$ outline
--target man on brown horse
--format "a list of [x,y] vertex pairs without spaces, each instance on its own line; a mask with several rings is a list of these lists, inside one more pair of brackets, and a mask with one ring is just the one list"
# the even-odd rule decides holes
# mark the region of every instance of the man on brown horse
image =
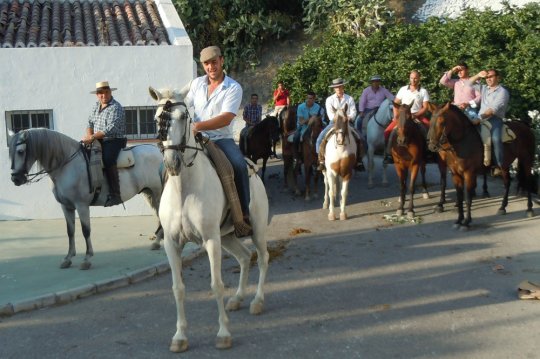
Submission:
[[[353,98],[344,92],[344,86],[347,82],[342,79],[338,78],[333,80],[331,85],[329,87],[334,88],[335,94],[328,97],[325,104],[328,117],[329,123],[317,138],[316,148],[318,149],[319,161],[319,165],[318,169],[321,171],[325,169],[325,153],[326,143],[328,138],[327,134],[334,126],[334,114],[337,108],[338,109],[347,107],[347,116],[350,121],[354,121],[357,113],[355,103]],[[357,164],[355,168],[358,171],[365,171],[362,161],[363,153],[363,145],[359,134],[355,130],[351,130],[357,143]]]
[[[395,99],[395,103],[400,104],[409,104],[413,120],[423,123],[425,127],[424,138],[427,134],[427,128],[429,128],[429,120],[425,118],[425,114],[428,109],[428,105],[430,100],[428,92],[420,83],[421,78],[420,74],[417,70],[413,70],[410,74],[409,81],[410,81],[409,85],[403,86],[398,92]],[[392,163],[391,150],[391,138],[393,131],[397,124],[398,114],[398,107],[394,107],[394,118],[384,132],[385,140],[387,141],[386,152],[384,160],[384,163]]]
[[[508,106],[509,96],[507,89],[500,85],[500,75],[498,71],[494,69],[490,69],[481,71],[469,80],[473,83],[481,78],[486,78],[486,85],[482,85],[480,89],[481,95],[481,104],[478,118],[472,120],[473,124],[481,126],[481,135],[484,146],[484,165],[488,167],[491,163],[491,138],[492,136],[495,150],[495,156],[499,169],[494,170],[494,175],[499,171],[503,161],[502,129],[503,125],[503,120]],[[489,122],[490,131],[486,126]]]
[[[461,62],[450,70],[444,73],[444,74],[440,80],[440,84],[453,90],[454,90],[454,97],[453,104],[463,111],[468,118],[472,120],[477,117],[478,111],[478,105],[480,104],[481,96],[480,92],[476,86],[470,82],[468,65],[464,62]],[[458,79],[452,78],[452,73],[457,73]]]
[[300,142],[305,133],[308,128],[308,123],[311,117],[321,117],[321,106],[315,102],[316,94],[312,91],[307,91],[306,101],[298,106],[297,111],[297,122],[296,131],[293,139],[294,147],[294,154],[295,158],[299,163],[301,158],[300,149]]

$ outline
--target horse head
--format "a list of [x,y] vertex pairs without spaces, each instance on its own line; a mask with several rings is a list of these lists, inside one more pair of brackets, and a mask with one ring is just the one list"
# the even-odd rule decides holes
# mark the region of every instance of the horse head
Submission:
[[463,137],[467,131],[474,130],[472,124],[460,109],[448,102],[446,105],[434,111],[431,119],[429,132],[428,133],[428,146],[431,151],[440,151],[444,145],[453,142],[459,142]]
[[278,114],[279,118],[281,133],[283,136],[287,136],[291,132],[296,129],[296,106],[288,106]]
[[28,173],[34,162],[28,154],[28,147],[27,145],[28,137],[27,131],[22,131],[15,133],[9,130],[9,153],[11,161],[11,171],[12,169],[11,178],[12,181],[17,187],[28,182]]
[[155,117],[158,127],[158,138],[160,142],[160,148],[164,155],[164,163],[169,174],[174,176],[180,173],[181,164],[185,162],[183,158],[186,148],[194,147],[194,140],[191,129],[191,120],[184,99],[187,92],[185,87],[180,91],[168,89],[157,90],[149,86],[149,92],[151,96],[157,103],[157,109]]
[[344,145],[346,141],[349,137],[349,120],[347,116],[347,110],[348,106],[346,104],[343,108],[335,109],[333,107],[334,113],[334,132],[336,136],[336,143],[339,145]]

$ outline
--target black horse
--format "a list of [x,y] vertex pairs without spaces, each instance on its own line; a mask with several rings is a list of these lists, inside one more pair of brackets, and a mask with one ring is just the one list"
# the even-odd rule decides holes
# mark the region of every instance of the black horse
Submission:
[[264,177],[266,169],[266,164],[268,159],[273,153],[273,145],[279,138],[279,123],[277,117],[273,116],[267,116],[260,122],[251,128],[246,128],[241,132],[240,139],[240,148],[243,154],[255,163],[260,159],[263,159],[262,173],[261,177],[264,183]]

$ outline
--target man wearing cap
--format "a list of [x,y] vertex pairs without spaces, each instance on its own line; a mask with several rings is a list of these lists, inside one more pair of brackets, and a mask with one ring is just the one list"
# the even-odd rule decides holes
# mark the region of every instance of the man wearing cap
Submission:
[[359,116],[356,122],[355,127],[359,133],[362,133],[365,138],[367,125],[369,118],[376,113],[382,102],[386,99],[393,101],[395,97],[387,89],[381,86],[381,77],[378,75],[373,75],[370,79],[371,85],[364,89],[358,102],[358,106]]
[[[470,82],[468,65],[464,62],[461,62],[450,70],[444,73],[444,74],[440,80],[440,84],[454,90],[454,97],[453,104],[461,109],[471,120],[476,118],[478,113],[478,108],[481,98],[481,94],[479,90],[475,85],[476,84]],[[452,78],[453,73],[457,73],[458,79]]]
[[[341,108],[347,105],[347,116],[351,122],[356,118],[357,113],[355,103],[353,98],[344,92],[344,85],[347,83],[341,77],[333,80],[329,87],[334,89],[335,93],[327,98],[325,104],[329,123],[317,138],[316,149],[318,149],[319,161],[319,165],[318,169],[322,171],[325,169],[325,149],[327,140],[326,135],[334,125],[335,110]],[[359,134],[354,130],[350,132],[353,133],[357,143],[357,163],[356,170],[360,171],[364,171],[364,169],[361,158],[362,146]]]
[[96,90],[91,92],[96,94],[98,100],[93,108],[88,120],[88,124],[85,135],[82,140],[87,146],[96,140],[101,141],[103,164],[105,169],[105,173],[109,186],[109,195],[104,207],[114,206],[122,203],[120,192],[119,179],[117,167],[117,159],[121,149],[125,147],[127,140],[125,136],[126,129],[124,108],[113,98],[112,93],[117,88],[110,88],[108,81],[96,82]]
[[[252,234],[249,216],[249,208],[250,196],[249,181],[246,163],[243,155],[233,138],[233,132],[231,123],[239,110],[242,98],[242,88],[240,84],[225,74],[223,69],[224,61],[220,48],[216,46],[210,46],[203,49],[200,54],[200,61],[206,74],[193,80],[185,100],[186,104],[194,109],[193,128],[194,133],[200,132],[211,141],[206,146],[218,146],[233,166],[235,186],[225,191],[230,204],[237,237],[243,237]],[[240,202],[241,214],[236,210],[238,201]]]

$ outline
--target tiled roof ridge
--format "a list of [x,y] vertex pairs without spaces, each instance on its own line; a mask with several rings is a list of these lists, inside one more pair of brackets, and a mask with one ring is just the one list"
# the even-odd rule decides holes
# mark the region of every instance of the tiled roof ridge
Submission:
[[83,0],[0,0],[0,46],[4,48],[45,47],[97,46],[168,45],[169,41],[154,0],[109,0],[105,1]]

